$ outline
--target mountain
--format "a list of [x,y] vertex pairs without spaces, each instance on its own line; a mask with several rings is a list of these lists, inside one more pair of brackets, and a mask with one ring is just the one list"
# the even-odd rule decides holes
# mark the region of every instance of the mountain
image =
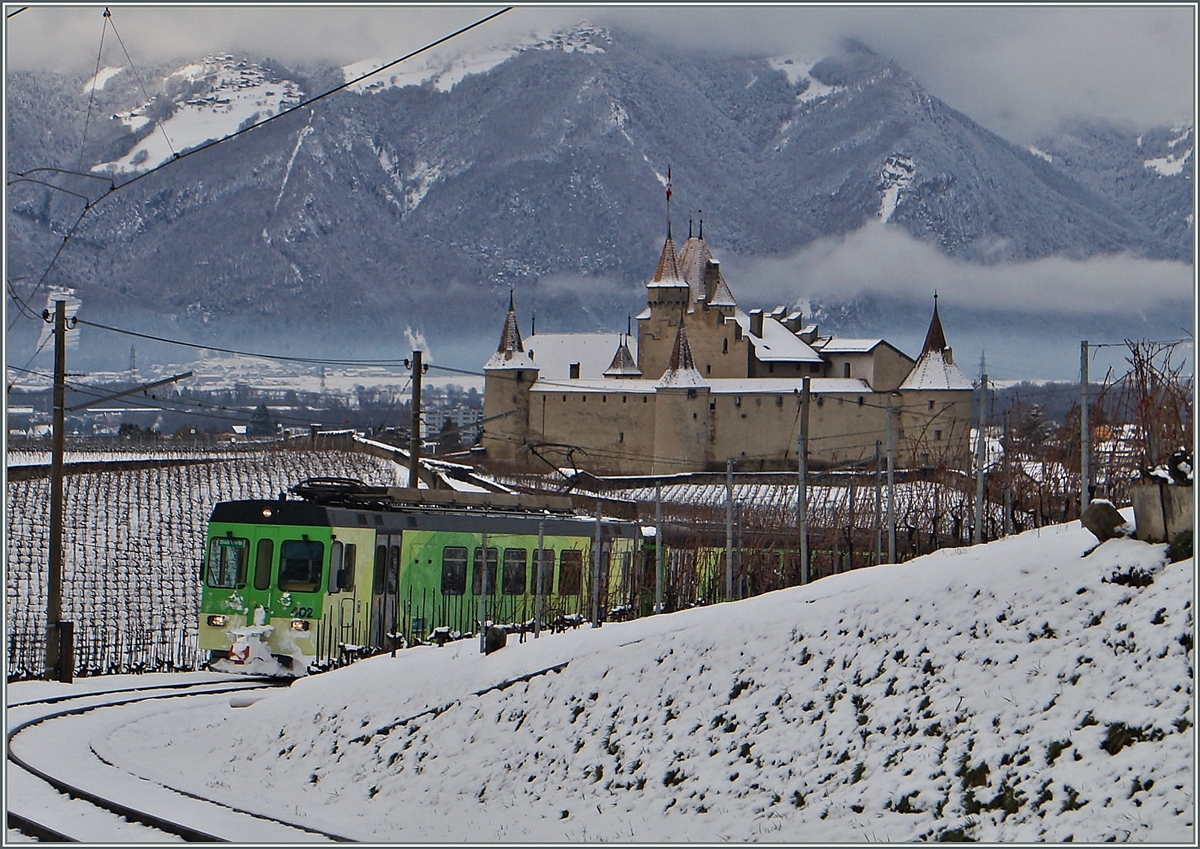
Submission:
[[[89,178],[40,171],[9,189],[9,280],[38,281],[68,232],[73,234],[46,282],[75,287],[91,320],[170,328],[170,335],[238,342],[271,338],[277,350],[313,354],[376,342],[391,352],[406,327],[434,336],[493,333],[509,288],[546,323],[564,330],[615,326],[638,309],[666,228],[663,183],[672,166],[675,234],[689,218],[722,258],[783,256],[821,237],[848,234],[874,219],[905,231],[954,257],[981,264],[1058,255],[1084,257],[1124,252],[1140,257],[1191,261],[1191,139],[1144,134],[1167,164],[1152,172],[1118,136],[1084,130],[1033,150],[1011,144],[935,98],[899,65],[854,42],[821,61],[688,52],[629,33],[585,28],[450,66],[420,66],[366,81],[280,118],[279,111],[349,79],[362,67],[289,69],[269,60],[223,55],[137,73],[108,68],[94,78],[44,72],[9,74],[9,172],[45,167],[88,170]],[[95,201],[111,182],[121,188],[95,204],[73,232],[84,195]],[[229,142],[199,149],[208,139],[272,119]]]

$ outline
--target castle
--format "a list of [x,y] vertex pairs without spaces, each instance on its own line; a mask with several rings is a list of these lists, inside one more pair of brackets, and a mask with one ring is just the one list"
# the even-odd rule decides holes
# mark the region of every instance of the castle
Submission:
[[804,379],[809,384],[808,463],[811,468],[873,467],[877,450],[886,451],[890,416],[892,444],[897,467],[943,464],[968,468],[972,385],[955,364],[938,316],[937,299],[922,351],[915,361],[884,340],[824,336],[798,312],[742,310],[702,237],[691,234],[678,251],[669,231],[647,290],[646,308],[637,316],[636,335],[593,333],[520,336],[512,295],[496,353],[485,364],[484,432],[481,440],[488,457],[533,469],[574,468],[602,475],[652,475],[725,470],[730,457],[737,471],[796,470]]

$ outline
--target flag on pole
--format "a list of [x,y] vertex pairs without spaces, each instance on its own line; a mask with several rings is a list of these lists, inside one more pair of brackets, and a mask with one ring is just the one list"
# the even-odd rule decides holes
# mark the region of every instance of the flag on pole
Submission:
[[669,165],[668,170],[668,174],[666,184],[666,199],[669,203],[672,193],[672,181],[671,168]]

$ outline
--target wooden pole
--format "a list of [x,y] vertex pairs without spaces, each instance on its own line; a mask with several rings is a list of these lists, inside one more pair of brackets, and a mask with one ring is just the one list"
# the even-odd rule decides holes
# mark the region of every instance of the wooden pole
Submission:
[[976,487],[975,524],[973,542],[977,544],[982,543],[984,539],[983,529],[985,460],[987,449],[987,442],[985,430],[986,424],[987,384],[988,377],[981,359],[981,369],[977,444],[976,445]]
[[1081,448],[1080,466],[1081,470],[1080,499],[1081,514],[1090,504],[1090,431],[1088,418],[1089,344],[1087,340],[1082,340],[1081,345],[1081,406],[1080,410]]
[[595,536],[593,548],[593,578],[592,595],[593,627],[600,627],[600,590],[601,568],[602,522],[601,505],[597,501],[596,514]]
[[535,589],[536,595],[536,604],[534,630],[535,640],[540,637],[541,622],[543,614],[543,562],[544,528],[545,521],[544,517],[539,523],[536,557]]
[[802,382],[800,416],[798,431],[798,482],[797,509],[800,561],[800,582],[802,586],[809,582],[809,551],[807,509],[807,461],[810,396],[810,377],[804,377]]
[[74,674],[64,655],[74,655],[69,646],[64,652],[63,637],[73,632],[68,628],[60,628],[62,608],[64,497],[65,411],[66,301],[62,299],[55,301],[54,324],[54,371],[52,425],[51,490],[47,609],[46,677],[57,676],[58,680],[70,683]]
[[888,563],[896,563],[896,528],[894,474],[895,459],[893,429],[894,412],[890,395],[887,400],[887,485],[888,494],[887,503],[888,545]]
[[[420,429],[422,371],[422,351],[414,350],[412,360],[413,375],[412,380],[413,390],[411,408],[409,477],[408,487],[416,489],[418,485],[418,471],[421,440]],[[486,566],[486,551],[485,553],[485,568]]]
[[655,512],[656,520],[655,527],[656,573],[655,613],[663,613],[664,556],[663,547],[662,522],[661,483],[655,483]]
[[726,537],[725,558],[726,562],[725,585],[725,601],[733,600],[733,569],[732,565],[733,557],[733,457],[728,457],[727,462],[726,501]]

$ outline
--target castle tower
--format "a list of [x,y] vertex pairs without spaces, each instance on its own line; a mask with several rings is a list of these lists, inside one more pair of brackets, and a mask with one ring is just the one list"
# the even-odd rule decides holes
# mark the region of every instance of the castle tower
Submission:
[[680,271],[674,242],[668,224],[668,233],[653,277],[647,284],[647,307],[638,317],[638,347],[637,364],[643,375],[653,378],[663,374],[668,366],[677,329],[681,326],[691,301],[691,290]]
[[502,460],[517,460],[517,451],[529,441],[529,428],[530,388],[538,378],[539,370],[531,355],[525,352],[516,317],[512,292],[510,290],[510,303],[496,353],[485,363],[484,426],[481,442],[490,458]]
[[657,383],[655,403],[655,428],[653,474],[664,474],[703,469],[711,459],[713,417],[710,407],[710,387],[696,368],[683,324],[677,328],[667,369]]
[[922,466],[946,464],[953,467],[970,468],[969,447],[973,388],[971,382],[954,362],[952,349],[948,346],[940,318],[936,293],[933,313],[921,353],[909,374],[898,388],[903,397],[898,415],[900,451],[903,462]]

